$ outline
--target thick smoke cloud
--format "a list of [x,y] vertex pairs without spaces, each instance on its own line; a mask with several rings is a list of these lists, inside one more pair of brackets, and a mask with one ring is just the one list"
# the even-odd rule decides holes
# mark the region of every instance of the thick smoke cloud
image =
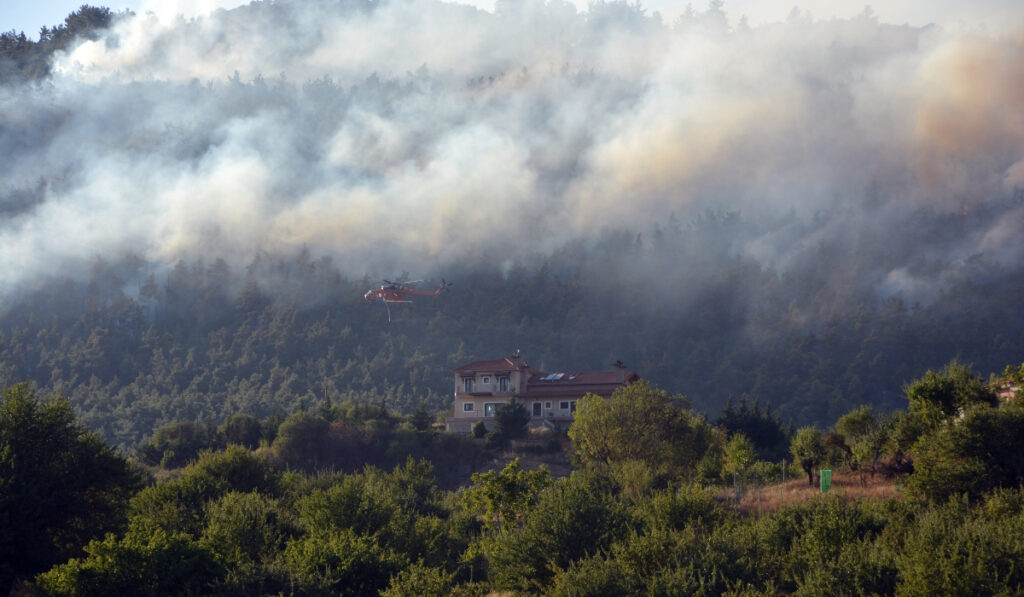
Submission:
[[[241,269],[258,252],[293,252],[303,247],[330,256],[350,274],[434,271],[465,258],[554,252],[575,239],[594,239],[602,230],[644,231],[709,212],[736,212],[754,222],[790,222],[749,227],[724,241],[730,252],[785,271],[823,242],[862,238],[865,230],[885,241],[898,238],[916,212],[956,214],[998,204],[998,215],[958,236],[894,252],[902,259],[876,273],[879,292],[932,292],[947,268],[979,253],[1014,266],[1021,259],[1024,207],[1012,200],[1024,183],[1024,28],[987,33],[951,28],[888,25],[868,13],[848,19],[815,20],[796,11],[785,21],[752,26],[729,20],[716,6],[670,23],[629,4],[597,3],[584,12],[561,0],[498,1],[494,12],[428,0],[398,0],[381,3],[282,0],[187,18],[143,14],[122,20],[105,36],[57,57],[51,79],[32,86],[0,88],[0,256],[0,286],[9,294],[41,275],[73,272],[95,257],[138,255],[155,269],[200,256],[221,257]],[[923,260],[939,263],[939,271],[916,266]]]

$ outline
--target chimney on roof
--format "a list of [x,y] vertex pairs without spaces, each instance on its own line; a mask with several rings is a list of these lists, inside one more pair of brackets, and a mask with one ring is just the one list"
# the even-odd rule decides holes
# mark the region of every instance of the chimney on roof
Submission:
[[617,360],[612,364],[616,371],[616,378],[617,382],[621,384],[625,382],[625,372],[626,366],[621,360]]

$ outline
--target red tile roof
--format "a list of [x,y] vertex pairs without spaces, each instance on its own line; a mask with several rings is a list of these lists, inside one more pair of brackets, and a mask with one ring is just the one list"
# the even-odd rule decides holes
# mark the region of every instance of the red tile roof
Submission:
[[578,397],[591,393],[607,397],[616,389],[638,380],[639,376],[635,371],[627,370],[563,372],[559,379],[549,379],[554,375],[541,372],[534,372],[527,384],[527,390],[518,396],[523,399],[565,397],[569,398]]
[[503,372],[511,372],[517,370],[519,367],[513,359],[507,357],[502,359],[479,361],[473,362],[454,369],[454,373],[459,374],[465,374],[479,372],[488,372],[492,373]]
[[[500,359],[477,361],[453,369],[456,375],[471,375],[477,373],[488,373],[497,374],[521,370],[529,376],[524,386],[517,395],[521,398],[566,398],[581,397],[589,392],[608,397],[617,388],[638,380],[639,376],[635,371],[618,368],[608,371],[581,371],[546,373],[533,369],[526,363],[512,357],[508,357]],[[470,393],[475,396],[481,393]]]

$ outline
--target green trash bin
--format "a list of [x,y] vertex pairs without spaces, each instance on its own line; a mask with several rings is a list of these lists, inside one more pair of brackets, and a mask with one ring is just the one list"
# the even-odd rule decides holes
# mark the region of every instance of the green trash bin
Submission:
[[831,484],[831,469],[822,469],[820,472],[820,490],[822,494],[829,492]]

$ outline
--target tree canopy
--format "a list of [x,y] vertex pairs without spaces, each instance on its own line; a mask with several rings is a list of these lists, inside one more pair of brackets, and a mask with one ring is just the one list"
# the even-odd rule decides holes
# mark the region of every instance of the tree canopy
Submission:
[[515,402],[500,406],[495,413],[495,432],[508,439],[517,439],[526,435],[528,431],[528,427],[530,420],[530,415],[525,406],[519,402]]
[[794,435],[791,443],[790,450],[794,459],[801,467],[808,476],[809,485],[814,485],[814,469],[821,464],[825,456],[825,450],[822,433],[816,428],[812,426],[807,426],[799,429]]
[[609,400],[592,394],[578,401],[575,418],[568,431],[574,456],[584,468],[633,461],[645,462],[665,478],[693,478],[697,465],[705,456],[715,439],[711,426],[701,417],[688,408],[689,402],[681,396],[672,396],[666,391],[653,387],[643,380],[615,390]]
[[986,405],[991,406],[997,404],[997,398],[986,382],[967,365],[954,360],[948,363],[939,371],[927,370],[923,377],[907,385],[905,391],[911,413],[921,416],[933,423],[942,419],[955,416],[976,405]]
[[29,384],[19,384],[0,390],[0,594],[7,594],[16,580],[28,578],[78,553],[90,539],[122,528],[128,500],[141,485],[141,477],[105,443],[78,423],[67,400],[58,396],[40,397]]
[[758,400],[754,400],[752,405],[745,394],[736,405],[731,398],[714,423],[723,427],[731,434],[740,432],[751,441],[761,459],[775,461],[784,458],[788,452],[789,437],[792,432],[791,426],[786,426],[778,415],[772,412],[770,406],[763,408]]

